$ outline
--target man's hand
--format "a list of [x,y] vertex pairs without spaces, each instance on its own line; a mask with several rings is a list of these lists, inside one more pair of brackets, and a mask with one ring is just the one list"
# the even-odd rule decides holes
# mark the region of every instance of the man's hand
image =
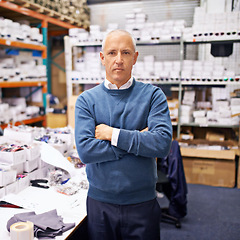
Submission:
[[99,124],[101,125],[97,125],[95,129],[95,138],[101,140],[106,140],[111,141],[113,128],[109,126],[104,124]]
[[140,131],[141,132],[143,132],[148,131],[148,127],[146,127],[146,128]]

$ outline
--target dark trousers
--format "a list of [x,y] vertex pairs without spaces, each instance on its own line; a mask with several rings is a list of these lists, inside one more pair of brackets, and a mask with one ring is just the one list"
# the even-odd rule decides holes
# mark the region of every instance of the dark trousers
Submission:
[[88,231],[89,240],[160,240],[160,222],[161,212],[160,207],[156,199],[148,201],[143,203],[128,205],[119,205],[100,202],[88,197],[87,200]]

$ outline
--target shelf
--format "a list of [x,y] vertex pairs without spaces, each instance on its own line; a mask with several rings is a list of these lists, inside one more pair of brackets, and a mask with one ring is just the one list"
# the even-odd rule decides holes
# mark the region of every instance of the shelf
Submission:
[[[181,84],[184,86],[219,86],[232,85],[236,85],[240,84],[240,82],[236,81],[231,82],[225,81],[220,81],[216,82],[212,81],[208,82],[202,81],[181,81]],[[140,81],[144,83],[147,83],[161,85],[161,84],[168,85],[176,85],[180,84],[179,80],[174,79],[168,80],[162,80],[156,77],[153,77],[147,80],[146,79],[142,79],[135,77],[136,81]],[[72,80],[72,84],[98,84],[102,82],[104,80],[91,80],[85,79],[87,80]]]
[[46,58],[47,56],[47,47],[43,45],[39,45],[27,43],[17,41],[13,41],[8,39],[4,39],[0,38],[0,45],[8,47],[15,48],[28,49],[42,51],[42,58]]
[[[28,119],[26,119],[20,122],[17,122],[13,125],[16,126],[25,124],[28,125],[26,124],[31,124],[43,121],[43,125],[47,125],[45,124],[46,118],[45,114],[44,116],[39,116],[34,118]],[[4,124],[0,125],[2,129],[6,128],[8,125],[9,124]],[[11,124],[13,123],[8,123]]]
[[219,86],[223,85],[221,86],[230,85],[236,85],[240,84],[240,82],[238,81],[223,81],[225,80],[219,81],[214,81],[212,80],[208,82],[209,81],[200,81],[197,80],[193,81],[181,81],[182,85],[201,86]]
[[[180,45],[181,41],[179,40],[164,40],[166,41],[160,40],[153,40],[149,42],[145,41],[136,41],[136,45],[139,46],[145,46],[162,45]],[[187,41],[189,40],[183,41],[183,44],[193,44],[191,45],[198,44],[202,44],[217,43],[221,44],[228,43],[235,43],[240,42],[240,36],[239,39],[225,40],[215,40],[197,41]],[[97,41],[95,42],[71,42],[72,47],[73,46],[86,47],[90,46],[93,47],[99,47],[103,44],[101,42]]]
[[43,87],[43,93],[46,93],[47,91],[47,82],[45,81],[20,81],[18,82],[0,82],[0,88],[8,88],[25,87]]
[[151,40],[150,42],[144,41],[136,41],[136,44],[140,46],[146,46],[161,45],[180,45],[180,42],[182,41],[178,40]]
[[[185,75],[181,72],[175,72],[165,77],[161,76],[152,76],[149,74],[143,77],[139,76],[140,77],[134,76],[137,82],[139,81],[150,84],[159,85],[160,88],[164,85],[168,85],[172,91],[178,91],[178,102],[180,103],[178,109],[178,119],[180,119],[181,114],[182,94],[184,90],[190,87],[194,88],[199,88],[200,86],[205,88],[216,87],[222,88],[228,86],[233,86],[240,85],[239,76],[233,76],[229,73],[228,75],[221,76],[222,78],[212,78],[207,78],[207,76],[201,74],[197,75]],[[95,76],[91,77],[91,73],[86,72],[86,71],[82,73],[77,71],[72,71],[73,65],[73,60],[72,47],[101,47],[101,41],[91,42],[84,42],[67,36],[64,38],[65,48],[65,61],[66,65],[67,89],[67,97],[72,96],[73,88],[76,87],[74,84],[97,84],[101,83],[104,79],[104,77],[97,77]],[[240,42],[240,36],[239,39],[218,40],[204,41],[187,41],[182,38],[179,40],[169,40],[164,41],[163,39],[158,41],[154,40],[149,42],[136,41],[136,46],[145,46],[178,45],[180,46],[180,57],[179,61],[181,71],[183,68],[183,64],[185,53],[187,50],[186,44],[192,44],[221,43],[227,43]],[[172,122],[172,125],[177,127],[177,138],[179,138],[181,130],[181,127],[186,126],[209,128],[225,128],[230,129],[239,128],[239,125],[209,124],[185,123],[176,122]]]
[[184,44],[206,44],[217,43],[221,44],[230,43],[235,43],[240,42],[240,35],[238,39],[233,39],[217,40],[211,40],[193,41],[195,40],[191,41],[184,41]]
[[[0,8],[4,9],[0,11],[0,15],[5,18],[9,18],[11,19],[12,17],[18,20],[22,19],[21,15],[25,15],[24,19],[26,20],[30,20],[32,22],[36,22],[36,19],[39,20],[50,23],[53,25],[66,29],[69,29],[75,27],[80,27],[78,26],[72,25],[72,23],[78,25],[75,20],[67,16],[65,17],[62,15],[58,14],[55,12],[50,10],[46,13],[46,9],[40,6],[39,5],[37,9],[35,6],[35,10],[32,10],[10,2],[9,1],[1,0],[0,3]],[[13,11],[13,12],[10,13],[7,12],[6,9]],[[34,4],[29,2],[29,6],[31,3],[31,7]],[[14,17],[12,13],[15,12]],[[41,12],[42,10],[43,14],[38,12]]]
[[[145,83],[156,84],[163,84],[165,85],[170,84],[168,85],[175,84],[173,85],[179,84],[179,81],[175,80],[166,81],[162,81],[156,78],[155,79],[153,78],[150,80],[144,80],[136,78],[135,77],[136,81],[140,81]],[[92,80],[86,79],[84,80],[72,80],[72,84],[99,84],[103,82],[104,80],[105,79],[99,80]]]
[[230,125],[216,124],[218,123],[212,124],[206,124],[190,123],[181,123],[181,126],[187,126],[198,127],[202,127],[200,128],[204,127],[209,128],[207,127],[218,128],[239,128],[239,125]]
[[[157,40],[159,41],[154,40],[149,42],[143,41],[136,41],[136,45],[139,46],[146,46],[163,45],[180,45],[180,40],[175,40],[163,41]],[[102,45],[102,43],[98,41],[94,42],[71,42],[72,47],[73,46],[86,47],[101,47]]]

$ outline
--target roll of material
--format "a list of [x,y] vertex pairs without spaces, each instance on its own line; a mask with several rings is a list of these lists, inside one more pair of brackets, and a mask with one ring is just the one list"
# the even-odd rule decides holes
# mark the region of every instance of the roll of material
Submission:
[[10,236],[11,240],[33,240],[34,238],[34,224],[32,222],[26,221],[28,222],[18,222],[11,225],[10,230]]

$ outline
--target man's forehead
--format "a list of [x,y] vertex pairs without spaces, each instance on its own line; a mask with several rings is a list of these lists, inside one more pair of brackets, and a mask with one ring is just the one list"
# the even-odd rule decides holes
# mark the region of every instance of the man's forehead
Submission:
[[106,41],[105,48],[107,49],[111,49],[120,50],[118,49],[125,50],[133,50],[134,48],[134,46],[132,42],[131,38],[128,38],[122,39],[119,41],[114,41],[114,37],[112,38],[109,36],[110,37],[106,39]]
[[132,51],[134,49],[129,46],[114,45],[110,44],[110,45],[107,46],[106,44],[106,49],[109,50],[114,50],[119,51],[117,50],[126,51],[124,50],[128,51]]

